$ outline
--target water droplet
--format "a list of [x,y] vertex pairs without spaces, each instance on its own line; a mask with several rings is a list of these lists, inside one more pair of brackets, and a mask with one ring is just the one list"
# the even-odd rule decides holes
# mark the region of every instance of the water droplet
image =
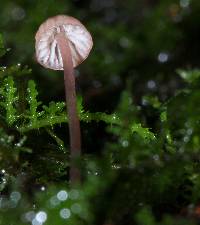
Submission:
[[69,198],[73,200],[74,200],[78,199],[79,195],[79,194],[78,190],[74,189],[70,191],[69,194]]
[[180,0],[180,5],[182,8],[186,8],[189,7],[190,1],[191,0]]
[[68,194],[65,190],[61,190],[61,191],[57,193],[57,197],[60,201],[64,201],[67,200],[68,196]]
[[40,222],[36,220],[36,219],[35,217],[32,221],[32,225],[42,225],[42,223],[40,223]]
[[128,147],[129,146],[129,142],[127,140],[123,140],[121,144],[122,144],[123,147]]
[[6,179],[4,178],[2,178],[3,183],[6,183]]
[[43,185],[41,188],[41,191],[45,191],[45,187]]
[[71,215],[71,213],[69,209],[65,208],[64,208],[60,210],[60,214],[61,218],[66,219],[68,219]]
[[21,199],[21,194],[19,192],[15,191],[11,193],[10,196],[10,200],[16,203]]
[[144,98],[142,100],[142,104],[143,106],[147,106],[148,105],[148,101]]
[[158,60],[160,63],[164,63],[168,61],[169,57],[169,54],[165,52],[160,52],[158,56]]
[[120,46],[124,48],[128,48],[130,45],[130,40],[126,37],[122,37],[119,41]]
[[35,212],[34,211],[30,211],[26,213],[25,212],[25,216],[24,214],[26,220],[30,222],[35,218]]
[[184,154],[185,150],[183,147],[180,147],[178,151],[178,152],[182,154],[183,152]]
[[81,208],[80,204],[76,203],[71,206],[71,211],[76,214],[79,214],[81,212]]
[[18,6],[14,8],[11,12],[12,19],[18,21],[23,20],[26,14],[24,9]]
[[150,79],[147,83],[147,87],[150,89],[155,89],[156,88],[156,84],[155,81],[151,80]]
[[186,143],[189,141],[189,137],[187,136],[185,136],[183,140],[184,140],[185,144]]
[[40,223],[44,223],[47,219],[47,213],[43,211],[41,211],[37,213],[35,217],[36,220]]
[[54,196],[50,198],[50,204],[53,208],[54,207],[60,204],[60,202],[56,196]]
[[113,169],[120,169],[122,167],[118,166],[120,165],[114,164],[112,166]]
[[187,131],[188,136],[189,135],[192,135],[193,131],[192,127],[191,129],[190,127]]
[[159,156],[160,155],[155,154],[157,155],[153,155],[153,160],[158,161],[160,159]]

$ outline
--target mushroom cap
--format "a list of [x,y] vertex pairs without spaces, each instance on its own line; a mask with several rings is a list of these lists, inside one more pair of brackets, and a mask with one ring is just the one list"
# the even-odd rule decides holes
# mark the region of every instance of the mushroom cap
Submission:
[[60,50],[56,39],[56,35],[62,31],[65,35],[69,42],[69,46],[71,51],[73,66],[74,68],[87,58],[92,48],[93,44],[92,38],[90,34],[82,23],[78,20],[72,17],[64,15],[60,15],[47,19],[39,28],[35,37],[36,41],[35,45],[36,53],[36,58],[39,63],[45,67],[55,70],[63,70],[63,62]]

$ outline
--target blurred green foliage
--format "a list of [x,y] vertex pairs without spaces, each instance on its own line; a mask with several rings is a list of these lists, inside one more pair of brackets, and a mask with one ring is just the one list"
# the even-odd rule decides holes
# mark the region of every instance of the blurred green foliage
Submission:
[[[199,224],[200,212],[200,164],[200,116],[199,106],[200,93],[199,46],[200,0],[129,0],[125,1],[113,0],[81,0],[63,1],[45,0],[39,1],[7,0],[1,2],[0,13],[0,164],[0,225],[30,224],[35,225],[91,224],[100,225],[170,225],[174,224],[191,225]],[[94,48],[88,59],[75,71],[79,96],[77,104],[82,129],[83,153],[76,163],[82,172],[83,180],[79,186],[73,186],[68,182],[69,158],[68,135],[66,131],[67,119],[64,98],[63,76],[57,72],[41,68],[34,59],[34,36],[40,24],[49,17],[58,14],[68,14],[80,19],[91,32],[94,40]]]

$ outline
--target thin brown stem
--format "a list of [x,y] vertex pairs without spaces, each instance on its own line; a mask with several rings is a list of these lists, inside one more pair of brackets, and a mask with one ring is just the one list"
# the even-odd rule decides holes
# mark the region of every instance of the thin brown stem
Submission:
[[60,32],[56,37],[59,48],[60,49],[63,62],[64,70],[64,82],[65,86],[66,100],[68,116],[69,129],[70,137],[71,162],[70,173],[70,179],[71,183],[79,183],[81,178],[80,171],[74,164],[75,159],[80,156],[81,152],[81,143],[80,124],[77,111],[76,100],[75,79],[74,74],[72,58],[71,51],[69,45],[68,39],[65,37],[64,33]]

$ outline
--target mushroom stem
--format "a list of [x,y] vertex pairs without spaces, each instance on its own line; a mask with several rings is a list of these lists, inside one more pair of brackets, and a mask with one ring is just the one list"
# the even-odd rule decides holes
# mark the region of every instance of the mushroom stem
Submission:
[[74,164],[74,160],[81,155],[81,143],[80,122],[78,116],[76,102],[75,78],[74,74],[72,58],[71,51],[68,40],[63,32],[60,32],[56,37],[57,42],[61,53],[63,63],[64,71],[64,80],[65,88],[66,100],[68,116],[69,131],[70,137],[71,162],[70,173],[70,175],[69,173],[71,183],[79,183],[81,179],[80,171]]

